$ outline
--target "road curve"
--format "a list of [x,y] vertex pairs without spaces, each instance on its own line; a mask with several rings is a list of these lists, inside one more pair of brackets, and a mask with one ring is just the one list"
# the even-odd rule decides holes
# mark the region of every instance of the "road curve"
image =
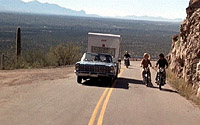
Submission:
[[141,80],[141,69],[139,66],[139,62],[131,62],[131,67],[123,71],[118,79],[115,83],[112,88],[101,82],[91,81],[87,81],[82,84],[76,84],[76,77],[74,73],[70,74],[69,78],[65,78],[57,80],[50,80],[40,81],[30,84],[25,84],[18,86],[13,86],[0,89],[3,90],[11,91],[15,88],[14,94],[9,96],[5,95],[4,98],[0,95],[0,125],[54,125],[79,124],[84,125],[89,124],[90,120],[93,119],[92,124],[118,125],[127,124],[125,125],[139,124],[166,125],[170,124],[191,125],[199,125],[200,121],[200,110],[194,104],[182,97],[167,84],[161,92],[154,83],[155,71],[152,70],[152,77],[153,87],[146,87]]
[[152,76],[152,87],[147,87],[142,83],[141,70],[139,67],[140,62],[132,62],[132,66],[126,70],[116,84],[114,91],[108,105],[103,123],[103,124],[108,125],[114,124],[119,125],[123,124],[130,125],[136,124],[136,125],[140,124],[145,125],[189,125],[187,124],[194,125],[200,125],[200,110],[189,101],[182,97],[174,90],[168,85],[164,86],[162,91],[160,91],[155,83],[155,79],[156,73],[154,70],[151,70]]

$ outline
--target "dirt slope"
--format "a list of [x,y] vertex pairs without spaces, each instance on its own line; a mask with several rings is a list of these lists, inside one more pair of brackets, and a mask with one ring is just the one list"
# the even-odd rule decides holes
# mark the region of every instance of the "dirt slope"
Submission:
[[13,70],[0,70],[0,87],[7,86],[12,86],[24,84],[31,84],[31,83],[43,80],[53,80],[67,78],[69,73],[73,73],[74,69],[74,67],[72,66],[68,67],[57,68],[43,69],[31,69]]

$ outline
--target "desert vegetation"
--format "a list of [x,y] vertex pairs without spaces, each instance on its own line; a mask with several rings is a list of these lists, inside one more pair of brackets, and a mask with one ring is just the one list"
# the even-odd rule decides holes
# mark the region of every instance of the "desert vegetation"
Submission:
[[180,78],[177,77],[176,74],[175,75],[172,71],[168,70],[167,73],[167,79],[169,84],[178,91],[179,94],[187,98],[187,99],[192,101],[200,107],[200,97],[195,96],[197,95],[196,90],[194,90],[194,88],[192,84],[188,84],[184,79]]
[[5,64],[4,68],[7,69],[11,69],[30,68],[39,68],[51,66],[57,67],[58,66],[72,65],[73,64],[80,59],[81,55],[81,51],[80,53],[81,47],[71,43],[67,43],[69,44],[60,44],[54,47],[50,47],[52,48],[47,52],[45,52],[35,49],[28,51],[25,52],[27,53],[23,53],[20,57],[17,58],[15,52],[16,51],[11,50],[7,52],[6,58],[4,64]]
[[[20,14],[6,13],[0,13],[0,54],[4,53],[11,60],[9,64],[18,65],[13,67],[39,67],[53,65],[68,65],[74,63],[74,60],[78,60],[79,56],[80,55],[87,50],[87,36],[88,32],[96,32],[105,33],[118,34],[122,35],[123,39],[123,45],[122,43],[123,53],[127,50],[130,52],[132,57],[139,57],[143,56],[143,53],[148,52],[150,53],[152,57],[157,57],[159,53],[168,54],[170,50],[171,46],[171,39],[173,35],[178,33],[180,23],[162,22],[140,21],[127,20],[111,19],[95,18],[81,17],[59,16],[37,15]],[[21,63],[12,63],[17,61],[11,58],[14,58],[10,51],[15,51],[15,42],[16,28],[21,26],[22,54],[20,61],[26,62],[25,64]],[[79,50],[78,56],[70,60],[61,59],[57,59],[65,57],[65,54],[59,57],[56,54],[62,49],[66,49],[68,52],[67,48],[62,47],[63,43],[65,45],[73,45],[75,50]],[[55,46],[61,48],[56,50],[55,51]]]

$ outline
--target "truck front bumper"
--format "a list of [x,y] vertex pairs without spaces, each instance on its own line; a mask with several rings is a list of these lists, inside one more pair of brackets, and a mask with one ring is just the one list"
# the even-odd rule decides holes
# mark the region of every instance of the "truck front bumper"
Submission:
[[105,77],[112,77],[116,76],[112,73],[99,73],[85,72],[75,72],[77,76],[84,77],[89,77],[87,78],[93,77],[91,78]]

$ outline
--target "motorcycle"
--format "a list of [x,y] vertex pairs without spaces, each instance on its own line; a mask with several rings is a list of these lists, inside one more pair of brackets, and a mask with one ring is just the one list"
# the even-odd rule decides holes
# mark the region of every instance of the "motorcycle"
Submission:
[[124,57],[126,58],[124,58],[124,63],[126,67],[127,69],[130,64],[129,59],[129,58]]
[[165,68],[159,68],[159,70],[157,78],[157,83],[159,86],[160,91],[162,88],[163,85],[164,87],[165,81],[165,75],[166,73]]
[[148,87],[151,82],[150,70],[148,66],[147,68],[144,68],[144,73],[143,71],[144,75],[144,79],[143,80],[146,86]]

